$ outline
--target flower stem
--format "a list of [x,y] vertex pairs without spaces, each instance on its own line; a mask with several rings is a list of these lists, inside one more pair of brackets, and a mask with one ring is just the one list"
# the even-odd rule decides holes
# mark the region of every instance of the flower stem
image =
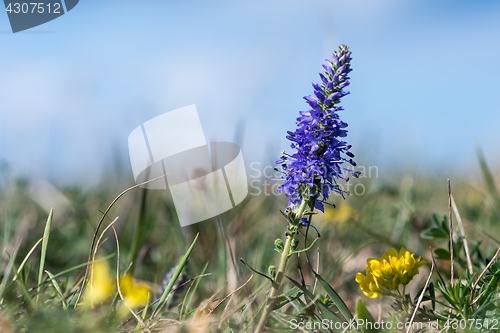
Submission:
[[286,241],[284,247],[282,254],[278,272],[277,273],[275,281],[273,282],[273,286],[268,299],[268,302],[263,312],[255,332],[259,333],[263,331],[270,315],[274,308],[276,304],[279,293],[287,263],[289,256],[291,246],[291,242],[294,237],[293,235],[287,235]]
[[307,207],[309,200],[304,199],[302,200],[297,213],[296,216],[295,222],[297,226],[299,224]]
[[[276,277],[273,283],[272,289],[267,300],[267,304],[265,307],[255,332],[258,333],[264,332],[263,331],[271,313],[274,309],[276,305],[283,279],[286,268],[287,263],[290,256],[291,250],[291,244],[294,237],[294,234],[287,233],[284,248],[282,252],[279,267],[277,272]],[[307,205],[309,201],[308,199],[303,199],[296,214],[295,221],[296,225],[299,224],[307,208]]]

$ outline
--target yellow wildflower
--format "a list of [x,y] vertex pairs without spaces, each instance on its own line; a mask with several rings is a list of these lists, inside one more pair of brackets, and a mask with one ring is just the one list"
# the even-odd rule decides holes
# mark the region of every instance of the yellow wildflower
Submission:
[[[139,307],[145,306],[149,299],[149,286],[144,282],[133,279],[130,274],[127,274],[120,279],[120,287],[122,294],[124,298],[124,302],[132,309]],[[124,312],[128,312],[128,309],[122,305],[120,310]]]
[[427,263],[419,257],[415,259],[413,254],[402,247],[399,253],[393,248],[391,248],[379,258],[375,259],[368,259],[367,262],[366,276],[361,273],[356,274],[356,282],[360,283],[360,288],[367,297],[374,298],[380,298],[381,295],[385,295],[400,296],[399,289],[400,285],[406,286],[419,272],[419,268]]
[[[116,293],[116,279],[113,279],[110,269],[106,261],[98,261],[93,266],[93,274],[92,285],[87,287],[86,292],[86,301],[85,303],[91,306],[99,304],[110,298],[110,296]],[[132,309],[143,306],[148,302],[150,289],[147,283],[133,279],[130,274],[127,274],[120,279],[120,287],[125,303]],[[120,311],[127,313],[129,309],[123,304]]]
[[111,276],[109,267],[106,261],[97,261],[93,266],[93,273],[92,284],[86,288],[86,298],[89,302],[86,304],[91,305],[95,305],[99,304],[105,300],[110,296],[114,289],[115,283]]
[[335,208],[331,207],[326,207],[324,216],[326,221],[331,223],[338,224],[342,224],[350,220],[357,220],[358,216],[357,212],[349,205],[343,202]]

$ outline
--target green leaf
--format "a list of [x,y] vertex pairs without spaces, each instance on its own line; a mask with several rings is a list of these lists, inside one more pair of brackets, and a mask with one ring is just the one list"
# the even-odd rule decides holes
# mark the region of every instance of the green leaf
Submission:
[[449,251],[446,250],[441,248],[438,248],[434,250],[435,256],[436,254],[435,258],[438,259],[447,260],[451,260],[451,256]]
[[421,237],[424,239],[432,240],[441,239],[445,239],[450,237],[445,233],[444,233],[442,229],[434,227],[431,228],[426,230],[425,230],[421,233]]
[[433,220],[436,225],[439,226],[441,225],[444,220],[443,216],[441,214],[434,212],[432,215]]
[[[44,239],[42,238],[34,245],[25,257],[22,262],[17,271],[18,275],[20,275],[23,269],[29,258],[33,252],[36,248],[39,243]],[[12,282],[13,280],[13,282],[17,279],[16,275],[14,275]]]
[[[358,300],[357,308],[357,312],[358,318],[362,320],[366,323],[369,322],[373,324],[375,323],[375,320],[366,307],[361,299]],[[360,328],[363,333],[368,333],[381,332],[381,330],[379,329],[374,329],[372,324],[372,328],[368,328],[367,329],[366,324],[361,327]]]
[[277,297],[278,301],[275,306],[275,310],[280,308],[292,301],[293,301],[303,295],[303,292],[296,286],[291,289],[285,293]]
[[[342,322],[335,313],[334,313],[324,304],[318,299],[317,298],[314,302],[315,305],[317,305],[323,318],[333,322],[333,326],[337,323],[342,324]],[[287,276],[288,279],[293,283],[300,289],[312,300],[316,298],[311,292],[301,285],[298,282]]]
[[[195,294],[201,280],[202,279],[196,279],[196,281],[194,287],[187,303],[187,307],[188,309],[190,308],[192,304],[193,298]],[[209,262],[207,262],[204,267],[200,275],[204,275],[208,266]]]
[[319,283],[325,291],[330,297],[334,304],[340,311],[346,320],[349,321],[353,319],[353,315],[352,314],[344,302],[336,292],[320,275],[313,271],[315,277]]
[[151,320],[158,313],[160,309],[166,301],[167,297],[171,291],[174,284],[184,269],[187,263],[187,261],[192,252],[199,235],[199,232],[195,238],[188,250],[179,263],[171,279],[165,289],[159,301],[150,318]]
[[449,225],[447,216],[443,216],[437,213],[433,213],[432,218],[435,225],[421,232],[421,238],[432,240],[441,239],[449,239]]
[[61,298],[62,304],[63,304],[63,308],[66,309],[68,308],[67,304],[63,295],[63,293],[56,279],[55,279],[53,274],[46,270],[45,271],[49,277],[50,278],[52,279],[52,283],[57,292]]
[[299,314],[303,312],[304,311],[307,313],[314,323],[320,323],[319,326],[321,323],[321,318],[320,318],[313,312],[311,310],[307,305],[303,303],[303,301],[299,298],[295,299],[297,300],[291,301],[291,304],[294,308]]
[[[38,285],[40,285],[42,281],[44,270],[44,266],[46,255],[47,248],[49,239],[50,231],[51,226],[53,217],[53,208],[51,208],[46,224],[44,232],[41,251],[41,255],[38,280]],[[37,293],[41,292],[40,291],[40,287],[37,288]],[[38,294],[37,296],[37,302],[38,300]]]
[[[15,264],[13,264],[14,272],[17,277],[16,282],[18,285],[22,295],[23,295],[29,305],[34,309],[36,304],[35,304],[28,291],[25,284],[24,283],[17,272],[17,270]],[[9,257],[9,259],[12,259],[10,256]]]
[[272,282],[273,282],[273,279],[269,276],[266,274],[255,269],[248,264],[244,259],[240,258],[239,257],[239,261],[249,268],[251,270],[257,274],[262,276],[268,279]]
[[[16,256],[17,258],[17,254],[20,244],[20,239],[18,239],[15,244],[14,249],[12,256],[9,256],[9,261],[3,273],[3,276],[2,281],[0,285],[0,300],[2,297],[4,292],[6,287],[7,287],[7,281],[9,277],[13,267],[15,266],[14,263]],[[17,270],[13,273],[17,274]]]

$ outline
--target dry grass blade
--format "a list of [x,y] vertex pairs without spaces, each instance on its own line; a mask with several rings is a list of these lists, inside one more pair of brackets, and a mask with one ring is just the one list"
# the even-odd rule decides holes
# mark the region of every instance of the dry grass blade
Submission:
[[233,308],[230,313],[221,316],[221,320],[220,321],[222,322],[233,315],[239,311],[244,307],[249,311],[253,311],[251,306],[256,300],[260,294],[265,285],[265,283],[258,288],[256,292],[249,297],[245,299],[240,303]]
[[[318,246],[317,253],[317,262],[316,271],[319,275],[320,263],[320,250]],[[316,289],[318,280],[316,279],[315,278],[313,290],[313,294],[315,294]]]
[[451,199],[452,207],[454,212],[461,232],[463,239],[466,256],[468,268],[471,275],[475,273],[474,272],[469,250],[464,227],[454,199],[451,195]]
[[[120,270],[119,268],[120,258],[119,243],[117,234],[113,224],[108,225],[111,227],[114,233],[116,241],[117,249],[117,290],[120,297],[123,302],[123,303],[132,314],[140,325],[144,327],[144,322],[139,317],[127,304],[124,299],[123,295],[120,288],[120,281],[119,274]],[[147,332],[151,332],[150,331],[146,326],[145,329]]]
[[221,315],[221,319],[218,326],[218,330],[219,328],[220,330],[223,322],[222,318],[224,318],[234,297],[234,293],[230,298],[225,307]]
[[[117,221],[119,217],[117,217],[112,221],[110,221],[110,224],[104,229],[99,238],[96,244],[94,252],[92,258],[91,270],[90,279],[90,289],[92,293],[93,286],[94,264],[97,252],[100,247],[99,245],[103,236],[112,225]],[[93,304],[90,305],[93,307]]]
[[[122,196],[129,191],[138,187],[159,179],[165,177],[167,174],[161,176],[147,181],[136,185],[129,188],[120,193],[111,203],[103,214],[96,228],[91,245],[89,253],[89,257],[88,261],[91,261],[93,251],[95,244],[96,238],[99,230],[107,214],[112,207],[118,200]],[[87,266],[81,288],[77,299],[75,303],[75,309],[78,304],[82,294],[85,287],[85,282],[87,279],[89,267]]]
[[210,310],[210,314],[209,315],[219,307],[226,299],[230,297],[237,292],[246,285],[248,284],[253,277],[253,274],[245,283],[236,289],[221,300],[219,302],[214,308]]
[[421,303],[425,292],[429,285],[434,269],[434,261],[432,261],[431,269],[428,277],[424,287],[421,294],[420,294],[419,298],[415,307],[415,309],[411,317],[406,333],[409,333],[412,327],[413,322],[418,311],[419,307]]
[[499,248],[491,260],[481,273],[472,287],[471,294],[469,302],[470,304],[468,305],[472,306],[473,303],[475,290],[478,284],[481,279],[486,273],[490,267],[496,260],[500,253],[500,248]]
[[450,252],[450,258],[451,270],[450,268],[451,274],[450,281],[452,288],[454,285],[454,262],[453,241],[453,235],[452,214],[452,209],[451,188],[451,183],[449,178],[447,181],[448,192],[448,196],[449,218],[449,224],[450,242],[449,246]]

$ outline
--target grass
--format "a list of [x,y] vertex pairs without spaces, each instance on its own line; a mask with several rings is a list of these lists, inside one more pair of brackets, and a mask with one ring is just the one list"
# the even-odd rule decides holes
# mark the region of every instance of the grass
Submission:
[[[102,236],[95,261],[108,263],[112,283],[116,288],[117,241],[119,245],[119,282],[125,272],[133,277],[135,285],[128,294],[124,286],[120,288],[125,299],[132,299],[139,286],[147,286],[150,302],[132,308],[133,313],[121,311],[122,299],[115,288],[103,301],[92,305],[85,291],[76,305],[87,267],[98,266],[89,255],[96,227],[109,203],[130,185],[110,178],[99,187],[91,189],[76,186],[59,188],[71,205],[47,211],[38,204],[29,191],[30,184],[27,180],[4,178],[0,188],[0,225],[3,234],[0,294],[0,330],[4,332],[206,332],[253,332],[258,322],[271,284],[267,277],[269,265],[278,265],[280,255],[274,251],[274,240],[279,237],[284,238],[287,222],[278,211],[287,205],[283,196],[249,196],[236,208],[216,218],[184,228],[179,226],[171,198],[166,191],[144,191],[135,189],[125,193],[109,210],[99,233],[117,217],[116,221]],[[337,206],[313,217],[313,224],[322,236],[308,253],[311,269],[304,253],[290,257],[283,286],[267,325],[268,330],[288,333],[292,321],[317,322],[324,318],[343,321],[351,314],[368,320],[409,320],[417,303],[417,295],[427,282],[431,265],[424,266],[405,290],[411,295],[411,302],[398,304],[391,298],[371,299],[363,295],[354,279],[357,272],[365,272],[367,258],[379,257],[391,247],[403,247],[432,263],[430,247],[436,259],[435,272],[430,279],[415,320],[430,320],[439,317],[441,330],[447,317],[489,318],[498,312],[498,279],[495,260],[489,263],[500,245],[500,208],[493,175],[480,153],[479,160],[483,172],[472,179],[452,179],[452,195],[463,224],[474,276],[468,276],[469,265],[455,213],[453,219],[455,232],[454,275],[463,282],[450,285],[450,260],[446,256],[450,237],[432,215],[448,216],[448,199],[446,177],[418,177],[408,174],[396,179],[360,179],[367,191],[361,196],[352,195],[345,200],[334,196],[331,201]],[[161,293],[160,289],[166,272],[174,270],[174,277]],[[463,304],[462,296],[469,298],[481,297],[473,307]],[[478,283],[473,296],[466,287],[469,281]],[[316,235],[310,229],[307,246],[311,245]],[[299,250],[304,248],[304,236],[299,236]],[[497,296],[493,302],[480,291]],[[261,274],[249,269],[239,258]],[[488,264],[487,273],[479,277]]]

